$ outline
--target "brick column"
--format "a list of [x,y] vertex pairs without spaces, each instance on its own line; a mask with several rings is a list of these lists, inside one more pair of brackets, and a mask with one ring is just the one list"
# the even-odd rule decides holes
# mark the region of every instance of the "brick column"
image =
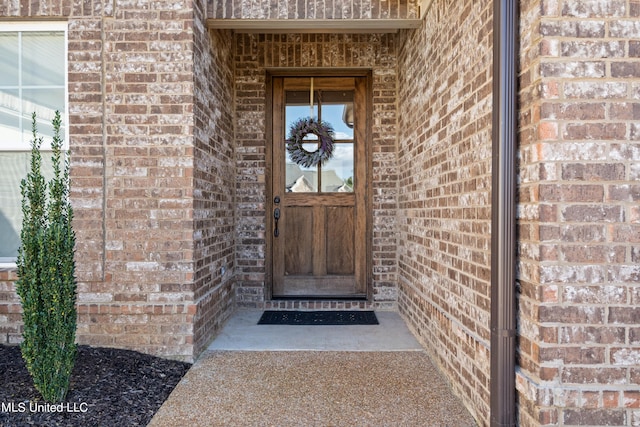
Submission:
[[520,222],[520,370],[517,376],[522,425],[634,425],[640,421],[640,355],[638,333],[640,318],[638,283],[640,279],[638,248],[640,242],[639,211],[640,189],[638,185],[640,154],[638,149],[640,109],[638,44],[640,7],[636,1],[602,1],[584,2],[526,2],[522,9],[522,99]]
[[193,111],[194,94],[193,75],[193,11],[177,0],[154,2],[154,8],[146,7],[144,3],[116,2],[113,18],[104,18],[104,100],[105,200],[104,217],[105,239],[105,281],[96,283],[95,292],[80,294],[81,322],[89,327],[88,333],[79,336],[83,341],[95,344],[132,348],[150,353],[188,359],[193,356],[193,317],[195,313],[193,281],[193,187],[194,126]]

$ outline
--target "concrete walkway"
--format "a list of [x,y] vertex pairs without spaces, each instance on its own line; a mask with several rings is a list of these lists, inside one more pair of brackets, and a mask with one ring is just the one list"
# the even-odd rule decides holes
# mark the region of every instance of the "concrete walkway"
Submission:
[[257,325],[261,311],[240,311],[230,320],[221,333],[185,376],[152,420],[150,426],[386,426],[476,426],[474,420],[446,383],[396,312],[377,312],[380,326],[289,326]]

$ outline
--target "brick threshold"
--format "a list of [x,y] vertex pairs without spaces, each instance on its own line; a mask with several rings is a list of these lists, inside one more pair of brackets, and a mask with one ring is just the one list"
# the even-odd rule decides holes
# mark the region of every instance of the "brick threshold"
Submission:
[[366,310],[389,311],[397,311],[398,307],[397,301],[374,301],[362,299],[339,299],[335,298],[327,299],[320,299],[314,298],[304,299],[293,298],[289,299],[275,299],[266,301],[236,302],[236,309],[269,310]]
[[264,302],[262,309],[269,310],[354,310],[373,310],[375,307],[371,301],[350,299],[288,299],[276,299]]

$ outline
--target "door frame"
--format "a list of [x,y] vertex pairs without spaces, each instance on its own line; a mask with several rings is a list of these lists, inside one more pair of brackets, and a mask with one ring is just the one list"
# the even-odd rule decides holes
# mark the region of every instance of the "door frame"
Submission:
[[[372,112],[373,108],[372,73],[371,68],[319,68],[315,69],[303,68],[275,68],[266,70],[265,113],[265,135],[266,139],[265,156],[266,161],[265,172],[266,197],[265,208],[265,301],[273,300],[273,248],[271,231],[274,225],[273,223],[274,195],[272,166],[273,162],[273,85],[273,78],[278,77],[362,77],[366,78],[365,133],[365,150],[366,176],[364,201],[366,214],[365,223],[365,259],[366,301],[372,301],[373,295],[372,246],[372,193]],[[279,297],[276,299],[302,299],[306,300],[309,298],[287,297]],[[345,299],[328,297],[326,298],[318,297],[313,300],[332,299]]]

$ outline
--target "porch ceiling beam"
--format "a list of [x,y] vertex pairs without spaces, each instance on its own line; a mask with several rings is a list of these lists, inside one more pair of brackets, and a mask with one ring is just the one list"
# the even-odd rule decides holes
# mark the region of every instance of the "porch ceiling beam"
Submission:
[[376,33],[394,33],[401,29],[407,29],[418,28],[423,20],[417,19],[274,19],[207,19],[207,27],[213,29],[231,29],[237,32],[254,33]]

